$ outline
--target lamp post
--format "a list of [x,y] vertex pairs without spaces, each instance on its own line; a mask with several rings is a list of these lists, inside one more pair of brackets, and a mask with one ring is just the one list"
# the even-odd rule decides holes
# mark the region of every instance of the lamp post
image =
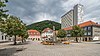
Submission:
[[53,26],[53,42],[56,42],[56,37],[55,26]]

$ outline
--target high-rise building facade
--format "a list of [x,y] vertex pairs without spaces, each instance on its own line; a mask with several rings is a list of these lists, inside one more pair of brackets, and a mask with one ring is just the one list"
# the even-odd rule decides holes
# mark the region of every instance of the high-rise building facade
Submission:
[[73,26],[73,12],[75,11],[71,10],[70,11],[66,13],[66,14],[61,17],[62,18],[61,21],[61,27],[63,28],[71,26]]
[[83,18],[83,5],[79,4],[77,4],[76,6],[75,4],[73,11],[74,9],[74,16],[73,21],[74,19],[73,24],[76,25],[82,23],[84,21]]
[[79,24],[83,22],[83,5],[79,4],[78,4],[74,6],[74,8],[61,17],[61,28],[64,28],[72,26]]

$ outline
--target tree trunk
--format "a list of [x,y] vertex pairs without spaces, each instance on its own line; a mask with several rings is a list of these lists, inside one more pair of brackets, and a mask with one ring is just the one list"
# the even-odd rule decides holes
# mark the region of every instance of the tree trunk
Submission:
[[14,45],[18,44],[16,42],[16,34],[14,40]]
[[24,43],[24,39],[22,35],[22,43]]
[[77,36],[76,38],[76,42],[78,42]]

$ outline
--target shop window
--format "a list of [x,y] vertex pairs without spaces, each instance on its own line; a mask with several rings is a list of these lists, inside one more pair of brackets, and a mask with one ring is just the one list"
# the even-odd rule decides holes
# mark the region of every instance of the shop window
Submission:
[[36,38],[33,38],[33,42],[35,39]]
[[2,41],[4,39],[2,35]]
[[39,41],[40,41],[39,37],[38,40]]

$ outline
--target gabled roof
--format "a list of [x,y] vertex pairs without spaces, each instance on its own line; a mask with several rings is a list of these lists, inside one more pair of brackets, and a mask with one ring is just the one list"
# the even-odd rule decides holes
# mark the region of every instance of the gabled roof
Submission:
[[78,26],[82,27],[94,25],[98,26],[100,25],[92,21],[88,21],[83,23],[82,23],[78,25]]
[[48,32],[48,30],[54,31],[53,30],[49,28],[45,28],[42,32]]
[[28,30],[28,32],[36,32],[41,33],[39,31],[35,30]]
[[[91,21],[89,21],[85,22],[77,25],[81,27],[90,26],[100,26],[100,25],[96,23]],[[64,30],[72,30],[72,26],[70,27],[64,28]]]

